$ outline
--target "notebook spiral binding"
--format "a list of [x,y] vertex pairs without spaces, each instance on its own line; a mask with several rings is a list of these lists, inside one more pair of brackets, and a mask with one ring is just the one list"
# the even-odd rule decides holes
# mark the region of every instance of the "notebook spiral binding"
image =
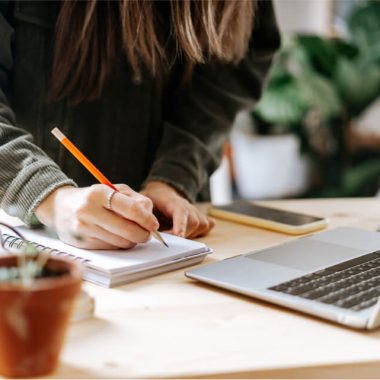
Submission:
[[[27,243],[33,245],[36,249],[40,251],[44,251],[49,254],[53,256],[57,256],[67,258],[76,261],[78,261],[84,264],[92,261],[91,260],[55,249],[41,245],[31,241],[27,241]],[[19,250],[25,246],[26,242],[18,237],[6,234],[3,234],[3,242],[4,248],[14,248]]]

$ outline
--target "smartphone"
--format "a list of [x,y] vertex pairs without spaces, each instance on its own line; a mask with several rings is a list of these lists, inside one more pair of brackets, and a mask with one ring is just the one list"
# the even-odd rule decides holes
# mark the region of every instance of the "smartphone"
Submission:
[[322,229],[327,227],[328,223],[328,219],[315,216],[303,214],[262,206],[257,204],[239,200],[224,206],[217,206],[213,205],[209,210],[209,215],[218,218],[272,230],[288,234],[296,235],[303,234]]

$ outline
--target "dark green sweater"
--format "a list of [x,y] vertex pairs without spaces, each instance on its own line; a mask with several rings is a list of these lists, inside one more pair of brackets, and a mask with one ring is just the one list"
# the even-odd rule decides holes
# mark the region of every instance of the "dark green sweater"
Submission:
[[254,27],[247,55],[239,65],[223,64],[215,62],[196,66],[190,86],[179,87],[180,62],[176,63],[166,79],[160,82],[146,76],[140,85],[131,81],[131,72],[127,62],[120,57],[113,69],[101,98],[97,101],[71,106],[66,102],[52,103],[46,102],[53,47],[54,29],[59,8],[59,2],[31,1],[0,2],[0,207],[28,223],[35,221],[33,211],[44,198],[56,188],[65,184],[89,185],[96,182],[82,167],[49,133],[56,125],[115,183],[126,183],[138,191],[146,180],[161,180],[172,185],[191,200],[206,198],[209,177],[219,164],[222,149],[236,114],[239,110],[252,107],[261,94],[264,79],[280,40],[271,1],[257,1]]

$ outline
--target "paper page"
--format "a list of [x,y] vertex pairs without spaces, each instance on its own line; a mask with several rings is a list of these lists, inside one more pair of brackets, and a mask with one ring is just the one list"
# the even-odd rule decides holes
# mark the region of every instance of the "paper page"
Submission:
[[104,272],[109,272],[113,273],[134,271],[139,268],[149,267],[156,264],[167,262],[180,257],[184,257],[209,250],[205,244],[171,235],[162,233],[162,236],[169,246],[169,249],[153,237],[148,243],[140,244],[133,248],[128,250],[86,250],[73,247],[49,236],[45,230],[31,230],[25,227],[19,227],[18,230],[29,240],[50,248],[58,250],[72,256],[67,258],[77,259],[83,261],[86,266]]

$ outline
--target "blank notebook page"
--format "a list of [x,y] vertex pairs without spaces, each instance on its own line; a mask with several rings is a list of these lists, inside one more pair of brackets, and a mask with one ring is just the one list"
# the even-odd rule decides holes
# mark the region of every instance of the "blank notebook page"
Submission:
[[[161,234],[163,238],[169,246],[169,249],[153,237],[147,243],[139,244],[133,248],[128,250],[88,250],[76,248],[66,244],[57,239],[52,237],[44,230],[31,230],[25,227],[19,227],[18,230],[23,234],[25,238],[40,245],[54,249],[67,254],[67,257],[71,255],[81,259],[87,267],[103,272],[113,273],[122,272],[126,273],[138,269],[158,264],[162,262],[167,262],[174,259],[193,255],[199,253],[205,252],[209,250],[205,244],[171,235],[163,233]],[[66,256],[61,254],[59,256]]]

